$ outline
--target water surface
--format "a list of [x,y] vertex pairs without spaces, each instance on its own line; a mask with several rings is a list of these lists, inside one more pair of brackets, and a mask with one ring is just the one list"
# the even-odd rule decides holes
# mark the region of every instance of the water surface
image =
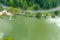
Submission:
[[[49,20],[47,23],[47,19],[43,18],[38,19],[33,17],[32,19],[32,17],[28,17],[17,15],[15,18],[14,16],[12,21],[7,20],[9,19],[9,17],[5,17],[5,16],[1,19],[0,20],[0,32],[3,32],[4,33],[10,37],[13,37],[14,39],[15,40],[60,40],[60,28],[54,23],[49,23]],[[9,34],[10,35],[8,35],[8,34]]]

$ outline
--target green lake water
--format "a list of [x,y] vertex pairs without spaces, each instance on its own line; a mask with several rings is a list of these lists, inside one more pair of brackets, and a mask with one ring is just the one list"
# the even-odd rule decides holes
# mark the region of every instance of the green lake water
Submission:
[[6,35],[5,36],[11,37],[15,40],[60,40],[60,28],[58,27],[56,27],[58,26],[52,23],[47,23],[45,18],[38,19],[36,18],[28,17],[17,15],[17,16],[12,18],[14,19],[10,21],[8,19],[10,18],[6,16],[3,16],[3,18],[0,18],[0,32],[2,32]]

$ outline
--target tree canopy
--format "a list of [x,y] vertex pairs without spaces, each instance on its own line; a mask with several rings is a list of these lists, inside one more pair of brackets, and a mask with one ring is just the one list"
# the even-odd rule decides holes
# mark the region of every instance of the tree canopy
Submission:
[[[0,0],[0,2],[1,2],[7,5],[15,7],[19,7],[26,10],[36,4],[41,8],[43,9],[47,9],[55,7],[59,5],[60,3],[59,4],[60,0]],[[36,10],[34,8],[38,7],[36,6],[32,9]]]

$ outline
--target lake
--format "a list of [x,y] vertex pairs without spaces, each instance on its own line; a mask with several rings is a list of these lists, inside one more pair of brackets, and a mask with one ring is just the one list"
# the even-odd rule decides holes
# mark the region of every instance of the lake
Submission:
[[[13,17],[11,21],[7,20],[10,18],[6,16],[2,16],[2,18],[0,18],[0,32],[3,32],[6,37],[11,37],[15,40],[60,40],[60,28],[55,24],[57,23],[54,23],[47,21],[48,19],[44,18],[43,17],[39,19],[34,17],[28,17],[17,15],[14,17]],[[51,19],[49,19],[49,20],[50,20]]]

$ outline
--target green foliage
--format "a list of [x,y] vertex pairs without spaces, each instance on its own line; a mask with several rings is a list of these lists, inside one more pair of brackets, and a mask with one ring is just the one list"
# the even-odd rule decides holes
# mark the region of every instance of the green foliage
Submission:
[[55,15],[51,15],[52,18],[55,18]]
[[41,17],[41,13],[37,13],[35,17],[40,18]]
[[39,4],[41,8],[45,8],[46,9],[50,8],[55,7],[59,4],[59,0],[35,0],[35,2]]
[[20,11],[22,11],[18,8],[9,7],[8,6],[7,11],[12,13],[14,14],[17,13],[15,14],[20,14]]
[[3,10],[3,8],[4,7],[0,6],[0,10]]
[[16,8],[15,7],[14,12],[19,14],[21,11],[19,8]]
[[48,14],[45,13],[44,18],[47,18]]
[[40,8],[41,7],[37,4],[35,4],[35,7],[34,5],[33,10],[39,10]]
[[54,15],[58,15],[59,13],[59,11],[55,11]]
[[13,40],[13,38],[4,38],[4,40]]
[[[40,7],[44,9],[47,9],[55,7],[59,5],[60,4],[60,0],[1,0],[0,2],[1,2],[8,5],[15,7],[19,7],[26,10],[28,8],[33,6],[34,5],[36,6],[32,8],[34,9],[37,10],[38,10],[39,6]],[[36,4],[38,5],[35,5]]]
[[9,12],[14,13],[14,8],[12,7],[8,7],[7,10]]

